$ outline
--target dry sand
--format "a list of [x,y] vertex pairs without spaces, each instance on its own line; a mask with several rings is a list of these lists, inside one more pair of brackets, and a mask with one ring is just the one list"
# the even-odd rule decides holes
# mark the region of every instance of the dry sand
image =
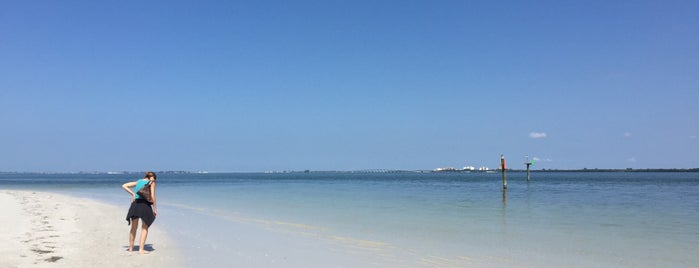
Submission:
[[158,228],[156,221],[150,230],[146,244],[146,250],[150,250],[149,254],[141,255],[135,252],[127,252],[129,227],[125,219],[127,207],[119,207],[87,199],[46,192],[7,190],[0,190],[0,267],[178,267],[182,266],[180,254],[165,232]]

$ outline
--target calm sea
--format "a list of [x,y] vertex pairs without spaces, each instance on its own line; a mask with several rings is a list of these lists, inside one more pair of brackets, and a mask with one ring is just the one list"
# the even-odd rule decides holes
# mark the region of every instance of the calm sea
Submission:
[[[503,192],[501,175],[497,173],[312,173],[279,174],[245,173],[203,174],[158,174],[158,197],[161,216],[156,223],[174,237],[188,254],[189,266],[212,264],[219,265],[235,265],[235,258],[222,257],[234,250],[239,235],[227,229],[230,224],[258,227],[268,231],[314,239],[338,252],[372,257],[366,266],[451,267],[699,267],[699,173],[584,172],[534,172],[529,183],[524,172],[508,172],[508,189]],[[122,183],[136,179],[141,175],[78,175],[0,174],[0,188],[42,190],[93,198],[127,207],[130,197],[119,187]]]

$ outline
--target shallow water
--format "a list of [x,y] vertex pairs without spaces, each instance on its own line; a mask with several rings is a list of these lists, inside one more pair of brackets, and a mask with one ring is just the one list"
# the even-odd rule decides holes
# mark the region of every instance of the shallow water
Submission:
[[[207,264],[236,265],[236,259],[222,253],[241,253],[236,242],[241,236],[226,227],[232,224],[311,239],[338,252],[354,256],[374,256],[365,266],[447,266],[590,267],[698,267],[699,261],[699,173],[563,172],[559,173],[533,172],[531,181],[527,183],[523,172],[508,172],[508,189],[503,193],[500,174],[495,173],[328,173],[251,174],[234,173],[220,174],[159,174],[158,197],[161,216],[156,223],[173,235],[185,251],[192,253],[188,259],[190,266]],[[0,187],[56,191],[98,199],[115,204],[127,206],[130,199],[119,186],[124,182],[135,179],[127,175],[74,175],[0,174]]]

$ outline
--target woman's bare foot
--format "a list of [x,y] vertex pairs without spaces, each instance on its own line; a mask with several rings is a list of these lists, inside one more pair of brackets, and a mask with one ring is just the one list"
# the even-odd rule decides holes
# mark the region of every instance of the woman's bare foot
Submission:
[[138,253],[141,254],[150,254],[148,253],[150,252],[146,251],[139,250]]

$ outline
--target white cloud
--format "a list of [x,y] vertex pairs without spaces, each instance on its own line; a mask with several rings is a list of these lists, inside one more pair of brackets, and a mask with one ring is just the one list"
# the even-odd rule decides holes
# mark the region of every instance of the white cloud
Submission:
[[553,160],[549,158],[543,159],[537,157],[533,157],[532,160],[536,162],[552,162]]
[[692,135],[688,137],[691,139],[695,139],[698,137],[696,135]]
[[544,132],[531,132],[529,135],[529,137],[533,139],[546,138],[547,136],[548,135]]
[[630,162],[636,162],[636,158],[634,157],[630,157],[632,158],[628,158],[627,161]]
[[625,136],[623,137],[630,137],[633,135],[629,132],[625,132],[623,135]]

